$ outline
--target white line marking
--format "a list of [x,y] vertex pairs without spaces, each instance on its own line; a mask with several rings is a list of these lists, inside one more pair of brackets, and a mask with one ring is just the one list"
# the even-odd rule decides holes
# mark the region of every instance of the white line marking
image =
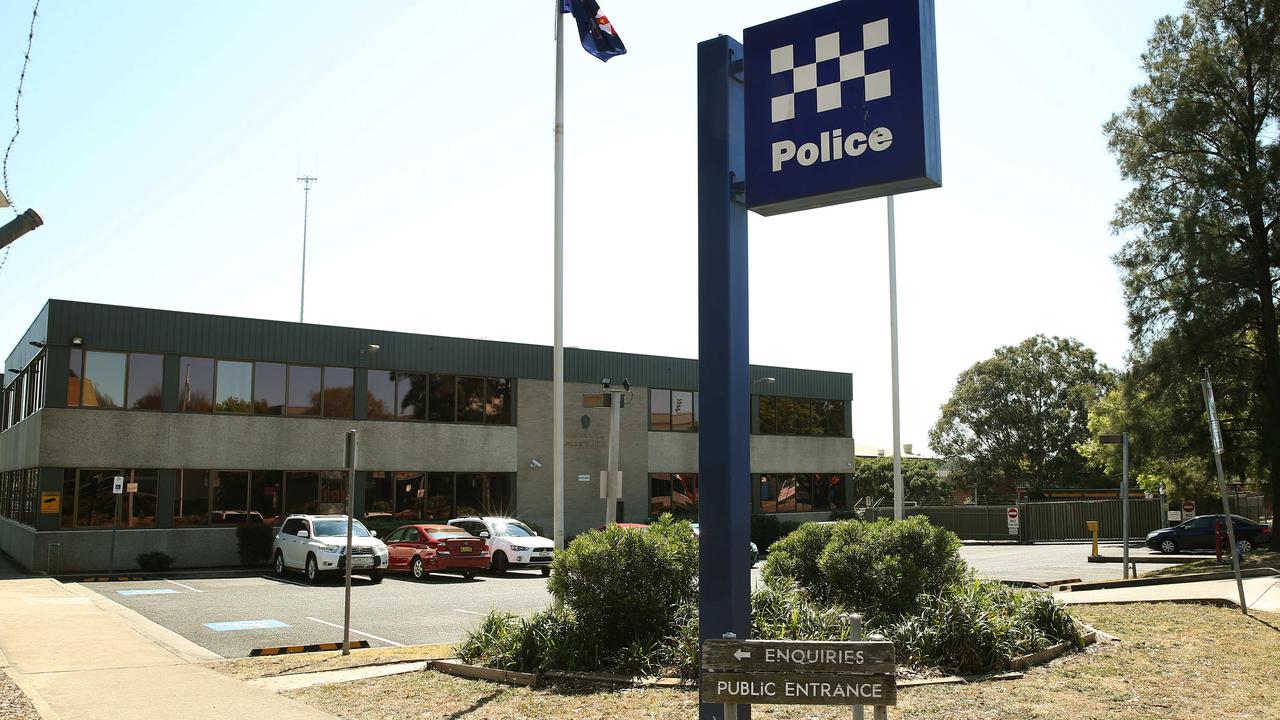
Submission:
[[[378,636],[352,629],[350,632],[355,634],[364,636],[376,640],[384,642],[397,647],[405,647],[400,643],[384,638]],[[342,625],[329,622],[312,617],[307,617],[306,619],[336,628],[342,629]]]
[[484,616],[486,613],[482,613],[468,610],[460,609],[453,609],[457,612],[475,615],[480,616]]
[[197,593],[201,593],[205,591],[180,583],[175,581],[165,578],[165,581],[172,584],[189,590]]

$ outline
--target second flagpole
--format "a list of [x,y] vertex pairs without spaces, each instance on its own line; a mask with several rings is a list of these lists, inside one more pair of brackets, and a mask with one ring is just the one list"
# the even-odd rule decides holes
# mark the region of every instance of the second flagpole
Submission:
[[555,0],[556,16],[556,67],[554,136],[555,140],[554,223],[554,338],[553,361],[553,538],[556,550],[564,548],[564,358],[563,335],[563,247],[564,83],[564,0]]

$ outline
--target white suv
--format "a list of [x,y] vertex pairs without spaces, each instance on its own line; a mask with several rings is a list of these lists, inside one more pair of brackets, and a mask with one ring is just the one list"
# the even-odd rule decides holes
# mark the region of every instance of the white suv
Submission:
[[543,576],[549,576],[554,547],[554,541],[540,536],[528,526],[516,519],[507,517],[466,517],[449,520],[449,525],[461,528],[473,535],[487,539],[492,554],[491,569],[495,574],[503,574],[509,568],[526,568],[539,567]]
[[[345,569],[347,515],[290,515],[285,520],[273,542],[273,559],[276,576],[282,576],[290,569],[303,570],[309,582],[317,582],[323,574]],[[352,540],[353,572],[366,574],[374,584],[381,582],[388,560],[388,547],[357,520],[352,524]]]

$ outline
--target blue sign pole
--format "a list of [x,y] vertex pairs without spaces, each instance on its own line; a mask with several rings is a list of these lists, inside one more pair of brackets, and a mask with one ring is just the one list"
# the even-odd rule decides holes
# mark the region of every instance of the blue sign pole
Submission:
[[[726,35],[699,43],[697,55],[698,131],[699,389],[700,395],[699,448],[700,593],[699,604],[700,639],[719,639],[728,631],[743,639],[750,637],[750,569],[749,562],[750,478],[747,211],[744,196],[745,163],[743,45]],[[740,706],[737,718],[721,718],[720,705],[701,704],[700,720],[750,720],[750,706]]]

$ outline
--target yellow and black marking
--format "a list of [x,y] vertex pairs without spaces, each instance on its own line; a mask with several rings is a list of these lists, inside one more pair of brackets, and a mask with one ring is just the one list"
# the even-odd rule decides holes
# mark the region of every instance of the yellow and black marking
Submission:
[[124,582],[143,581],[149,579],[141,576],[92,576],[90,577],[85,577],[79,582]]
[[[282,646],[252,649],[249,655],[250,657],[284,655],[308,652],[331,651],[341,650],[344,644],[340,642],[331,642],[305,645]],[[368,640],[359,640],[350,642],[351,649],[364,649],[371,646]]]

